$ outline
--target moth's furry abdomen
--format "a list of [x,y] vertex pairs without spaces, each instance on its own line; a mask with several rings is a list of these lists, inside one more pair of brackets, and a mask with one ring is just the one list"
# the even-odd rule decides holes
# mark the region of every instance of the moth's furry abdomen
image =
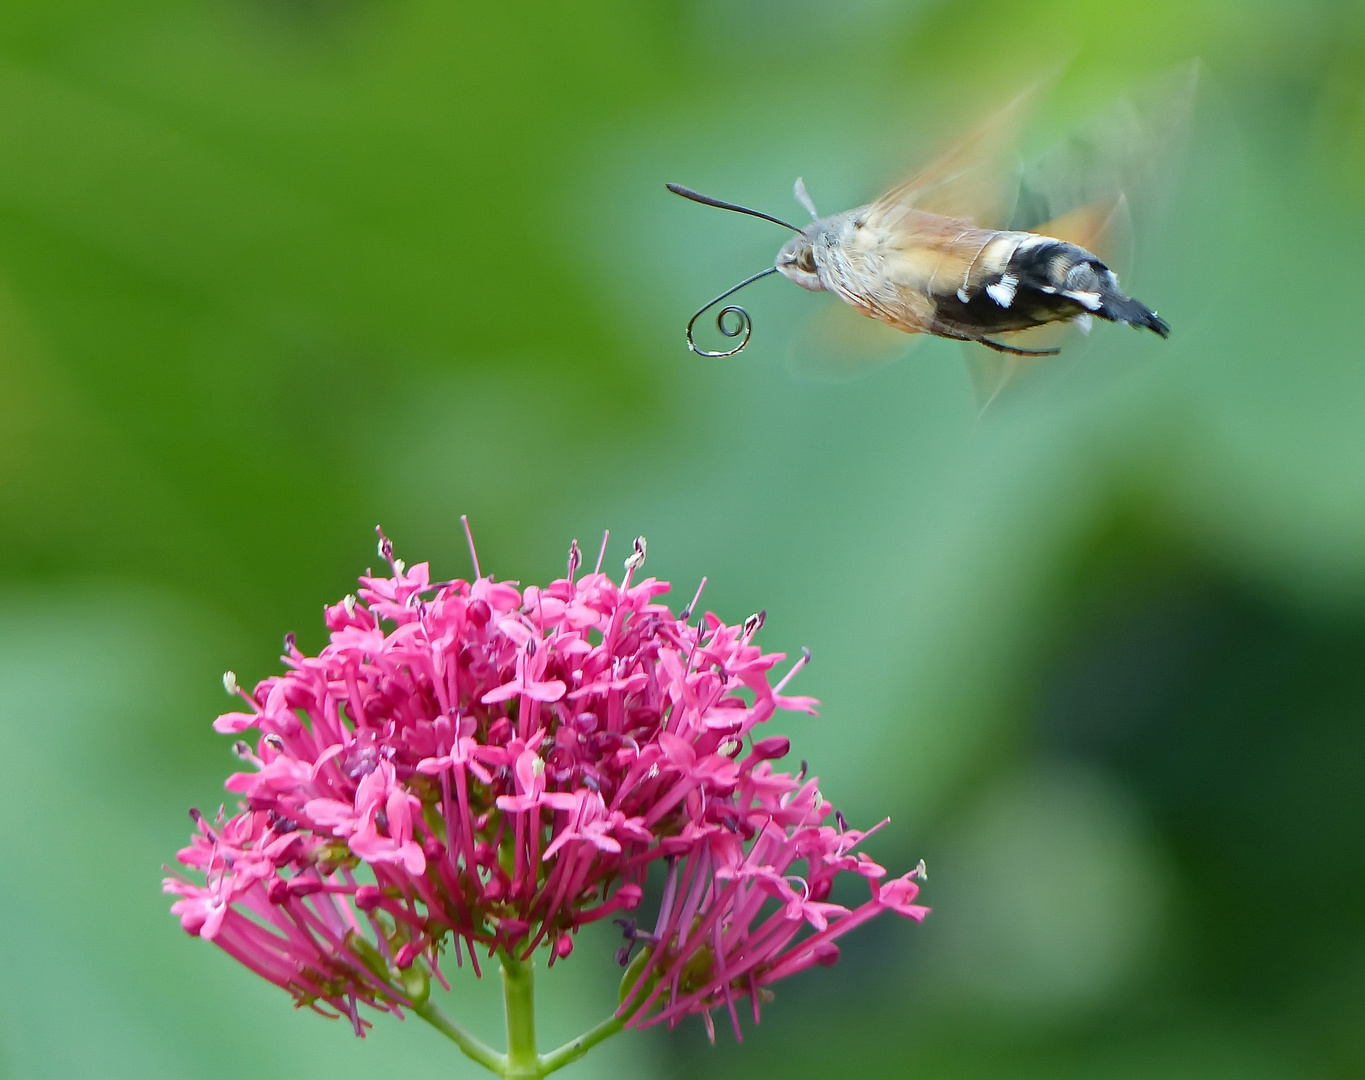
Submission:
[[1021,244],[1010,261],[1006,272],[1018,278],[1021,288],[1038,295],[1035,304],[1046,310],[1050,303],[1058,307],[1065,317],[1089,313],[1113,322],[1122,322],[1150,330],[1164,338],[1169,336],[1170,326],[1143,303],[1124,294],[1120,289],[1116,275],[1093,254],[1071,243],[1039,237],[1036,241]]
[[1019,243],[1003,268],[985,270],[978,281],[947,296],[935,296],[937,320],[968,336],[998,334],[1088,315],[1147,329],[1164,338],[1170,334],[1169,325],[1143,303],[1123,293],[1113,272],[1093,254],[1069,242],[1033,235]]

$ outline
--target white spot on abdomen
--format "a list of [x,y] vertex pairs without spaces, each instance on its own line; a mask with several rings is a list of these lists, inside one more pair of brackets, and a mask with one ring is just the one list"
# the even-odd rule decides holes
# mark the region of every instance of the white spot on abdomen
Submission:
[[1092,311],[1098,311],[1101,306],[1101,297],[1099,293],[1088,291],[1075,291],[1067,290],[1061,294],[1074,300]]
[[1001,280],[986,287],[986,292],[1001,308],[1009,308],[1015,296],[1018,280],[1010,275],[1003,275]]

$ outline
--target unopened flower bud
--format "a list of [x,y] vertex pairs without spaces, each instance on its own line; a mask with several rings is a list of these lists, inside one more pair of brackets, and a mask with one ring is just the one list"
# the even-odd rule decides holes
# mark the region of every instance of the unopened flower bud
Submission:
[[755,741],[752,748],[752,755],[759,760],[776,760],[784,757],[790,752],[790,740],[782,736],[771,736]]
[[420,954],[423,946],[417,941],[409,941],[396,954],[394,960],[396,966],[401,969],[407,969],[411,967],[414,961]]
[[382,891],[376,886],[364,885],[357,888],[355,895],[355,905],[363,911],[371,911],[379,906],[383,898]]

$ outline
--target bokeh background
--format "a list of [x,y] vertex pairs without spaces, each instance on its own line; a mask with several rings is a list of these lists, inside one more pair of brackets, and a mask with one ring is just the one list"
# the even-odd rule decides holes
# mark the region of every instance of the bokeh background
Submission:
[[[611,529],[614,567],[637,532],[649,537],[649,569],[686,594],[707,574],[709,606],[732,621],[765,607],[767,647],[814,651],[799,690],[823,698],[823,716],[777,720],[854,823],[893,816],[872,851],[893,868],[928,860],[926,925],[877,924],[850,938],[841,965],[787,983],[742,1047],[691,1022],[672,1035],[618,1037],[565,1076],[1045,1078],[1347,1078],[1365,1074],[1365,20],[1356,0],[923,0],[630,0],[532,5],[413,0],[7,0],[0,10],[0,1070],[4,1078],[476,1076],[477,1070],[424,1024],[383,1021],[366,1041],[307,1013],[177,928],[158,889],[162,866],[189,834],[186,807],[218,805],[230,744],[210,730],[229,666],[246,682],[274,672],[283,633],[321,644],[321,609],[375,561],[373,527],[382,522],[403,556],[451,577],[470,572],[457,518],[469,513],[486,570],[531,582],[561,572],[568,543]],[[1042,123],[1059,127],[1191,56],[1204,63],[1188,154],[1173,164],[1167,215],[1140,235],[1132,287],[1174,324],[1170,342],[1108,326],[977,413],[957,345],[936,341],[854,382],[792,380],[784,352],[817,298],[774,279],[750,291],[755,341],[736,361],[700,362],[682,349],[681,326],[696,305],[773,257],[780,230],[668,197],[666,179],[800,217],[789,190],[798,173],[826,211],[865,201],[964,105],[1066,63]],[[604,935],[541,983],[546,1041],[568,1036],[609,1010],[617,973]],[[499,1041],[497,986],[465,981],[449,1009]]]

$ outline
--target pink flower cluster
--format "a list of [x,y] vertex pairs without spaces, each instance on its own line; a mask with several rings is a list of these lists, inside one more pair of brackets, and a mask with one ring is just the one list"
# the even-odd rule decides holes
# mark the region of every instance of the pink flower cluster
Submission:
[[[747,994],[756,1017],[762,988],[812,964],[834,961],[834,939],[885,909],[922,920],[914,873],[885,883],[883,869],[853,849],[865,834],[845,827],[810,779],[773,768],[789,750],[786,738],[754,736],[778,708],[814,712],[814,700],[781,693],[804,658],[773,686],[770,671],[784,658],[753,645],[761,615],[731,627],[709,613],[692,625],[692,604],[677,616],[655,599],[669,587],[651,578],[634,581],[645,551],[638,540],[620,585],[598,570],[580,577],[576,544],[564,579],[523,589],[488,577],[431,584],[426,563],[408,569],[381,540],[392,575],[363,577],[359,592],[325,611],[331,642],[314,658],[287,641],[286,674],[266,679],[249,694],[225,679],[248,707],[217,718],[218,732],[258,735],[235,750],[252,769],[232,775],[225,786],[241,799],[237,814],[211,822],[194,812],[200,830],[178,859],[198,874],[164,881],[185,931],[214,942],[246,966],[320,1012],[345,1014],[361,1033],[360,1004],[395,1012],[420,1003],[428,975],[442,981],[441,955],[452,951],[457,964],[501,951],[526,957],[543,944],[552,963],[570,954],[578,927],[638,908],[651,865],[660,862],[664,893],[653,933],[627,929],[644,947],[631,966],[620,1014],[637,1027],[725,1009]],[[854,910],[830,902],[831,885],[841,872],[867,879],[871,898]]]

